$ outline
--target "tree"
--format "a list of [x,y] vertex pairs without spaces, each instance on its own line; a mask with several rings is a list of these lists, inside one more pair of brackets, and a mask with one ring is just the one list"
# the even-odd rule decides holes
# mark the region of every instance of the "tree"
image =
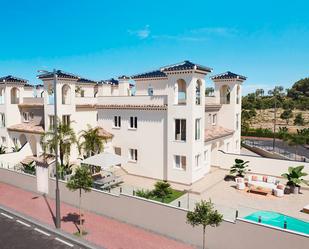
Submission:
[[296,167],[289,167],[288,169],[288,173],[285,173],[281,175],[283,177],[287,179],[288,180],[287,185],[293,188],[297,187],[301,187],[300,186],[301,183],[305,184],[309,186],[309,181],[306,180],[301,177],[303,177],[309,175],[306,173],[301,171],[304,169],[304,166],[298,166]]
[[293,116],[292,110],[288,109],[290,110],[285,110],[281,113],[280,118],[284,120],[286,120],[286,123],[288,126],[290,118],[294,117]]
[[82,191],[87,192],[91,191],[91,188],[93,184],[93,180],[90,172],[88,167],[84,166],[79,166],[75,171],[74,175],[73,175],[67,183],[67,185],[66,185],[69,190],[74,191],[78,190],[79,192],[79,223],[80,227],[79,229],[80,235],[83,235],[82,224],[83,222],[81,218],[81,211],[82,195]]
[[213,96],[214,90],[214,88],[212,87],[206,87],[205,92],[205,96]]
[[99,127],[93,128],[89,125],[87,130],[82,130],[79,139],[79,140],[83,141],[80,144],[79,149],[79,153],[82,154],[82,151],[86,152],[86,157],[92,156],[99,153],[103,151],[104,147],[104,142],[103,144],[104,139],[100,136],[99,131],[100,128]]
[[223,216],[216,210],[214,210],[214,208],[213,204],[210,199],[208,202],[207,202],[203,200],[202,201],[196,204],[194,210],[195,211],[189,211],[187,214],[187,223],[191,224],[193,227],[197,226],[202,225],[203,229],[203,249],[205,249],[205,237],[206,227],[208,226],[215,227],[219,226],[223,219]]
[[289,145],[291,146],[295,146],[295,161],[297,158],[298,150],[298,146],[300,145],[304,145],[306,142],[306,137],[303,136],[299,134],[290,134],[287,139]]
[[76,142],[76,138],[75,133],[71,126],[58,121],[58,126],[56,132],[56,136],[53,129],[51,129],[42,135],[41,140],[42,147],[43,151],[43,153],[46,157],[47,153],[47,152],[52,153],[54,152],[56,145],[59,146],[59,154],[60,164],[64,166],[64,159],[68,159],[72,145]]
[[237,177],[245,177],[243,176],[247,173],[249,165],[248,167],[248,165],[249,161],[245,161],[241,159],[235,159],[235,164],[231,167],[230,172],[232,174],[236,174]]
[[36,162],[32,161],[28,163],[22,163],[22,165],[23,169],[22,167],[23,172],[28,174],[35,175],[36,173],[36,168],[35,163]]
[[302,113],[298,113],[295,118],[294,121],[294,125],[296,125],[303,126],[305,123],[304,119],[302,115]]
[[154,190],[152,191],[153,195],[162,200],[160,201],[162,202],[172,194],[172,190],[169,183],[165,181],[159,181],[157,182],[156,182]]

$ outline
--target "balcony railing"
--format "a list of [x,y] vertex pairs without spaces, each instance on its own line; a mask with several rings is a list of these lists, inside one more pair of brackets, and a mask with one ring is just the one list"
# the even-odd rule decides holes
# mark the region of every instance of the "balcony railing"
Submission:
[[106,96],[98,97],[98,104],[101,105],[166,105],[167,103],[167,96],[165,95],[156,95],[152,96],[144,95],[138,95],[134,96]]

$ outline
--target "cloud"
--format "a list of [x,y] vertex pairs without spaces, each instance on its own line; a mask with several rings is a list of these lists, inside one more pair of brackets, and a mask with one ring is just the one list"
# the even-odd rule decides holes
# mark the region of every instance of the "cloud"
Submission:
[[148,38],[151,32],[149,26],[150,25],[146,25],[143,29],[137,30],[128,30],[128,32],[130,35],[134,35],[141,39],[145,39]]
[[187,36],[185,35],[152,35],[154,36],[150,36],[154,39],[171,40],[181,41],[185,41],[198,42],[205,41],[208,39],[204,37]]

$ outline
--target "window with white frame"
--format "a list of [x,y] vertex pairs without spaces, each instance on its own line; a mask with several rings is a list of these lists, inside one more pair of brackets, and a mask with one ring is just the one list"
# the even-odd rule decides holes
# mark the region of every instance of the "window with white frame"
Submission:
[[70,115],[63,115],[62,118],[62,123],[65,125],[69,126],[70,124]]
[[195,157],[195,164],[196,168],[199,168],[201,165],[201,155],[199,154],[198,153]]
[[216,125],[217,123],[217,114],[213,114],[212,119],[212,125]]
[[212,124],[212,114],[209,114],[208,117],[208,123],[211,124]]
[[0,128],[1,128],[5,127],[6,123],[5,125],[5,113],[0,113],[0,119],[1,117],[0,124]]
[[132,129],[137,129],[137,117],[130,116],[132,117],[130,117],[130,121],[129,128]]
[[29,112],[23,112],[23,120],[26,124],[27,123],[30,121],[30,117]]
[[177,169],[186,170],[186,157],[184,156],[179,155],[175,155],[174,158],[174,168]]
[[195,140],[200,140],[201,138],[201,119],[196,119],[195,122]]
[[206,163],[208,159],[208,150],[205,150],[204,153],[204,162]]
[[236,117],[236,130],[239,130],[239,115],[237,112]]
[[114,127],[119,128],[121,127],[121,117],[119,116],[114,116]]
[[175,119],[175,140],[178,141],[186,141],[186,120],[184,119]]
[[55,124],[54,121],[54,116],[53,115],[49,115],[49,129],[54,129]]
[[131,161],[135,161],[136,162],[138,158],[138,154],[137,149],[129,149],[129,160]]

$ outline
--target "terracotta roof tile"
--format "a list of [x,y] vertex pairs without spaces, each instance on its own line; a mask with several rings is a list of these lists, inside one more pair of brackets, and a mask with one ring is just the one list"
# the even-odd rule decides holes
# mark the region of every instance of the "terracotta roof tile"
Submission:
[[45,133],[44,132],[43,126],[30,122],[28,123],[22,123],[10,126],[9,128],[8,126],[8,130],[12,131],[25,132],[39,134]]
[[213,127],[205,129],[205,135],[204,139],[206,142],[209,141],[223,137],[231,135],[235,132],[234,131],[226,128],[224,128],[220,126],[213,126]]

